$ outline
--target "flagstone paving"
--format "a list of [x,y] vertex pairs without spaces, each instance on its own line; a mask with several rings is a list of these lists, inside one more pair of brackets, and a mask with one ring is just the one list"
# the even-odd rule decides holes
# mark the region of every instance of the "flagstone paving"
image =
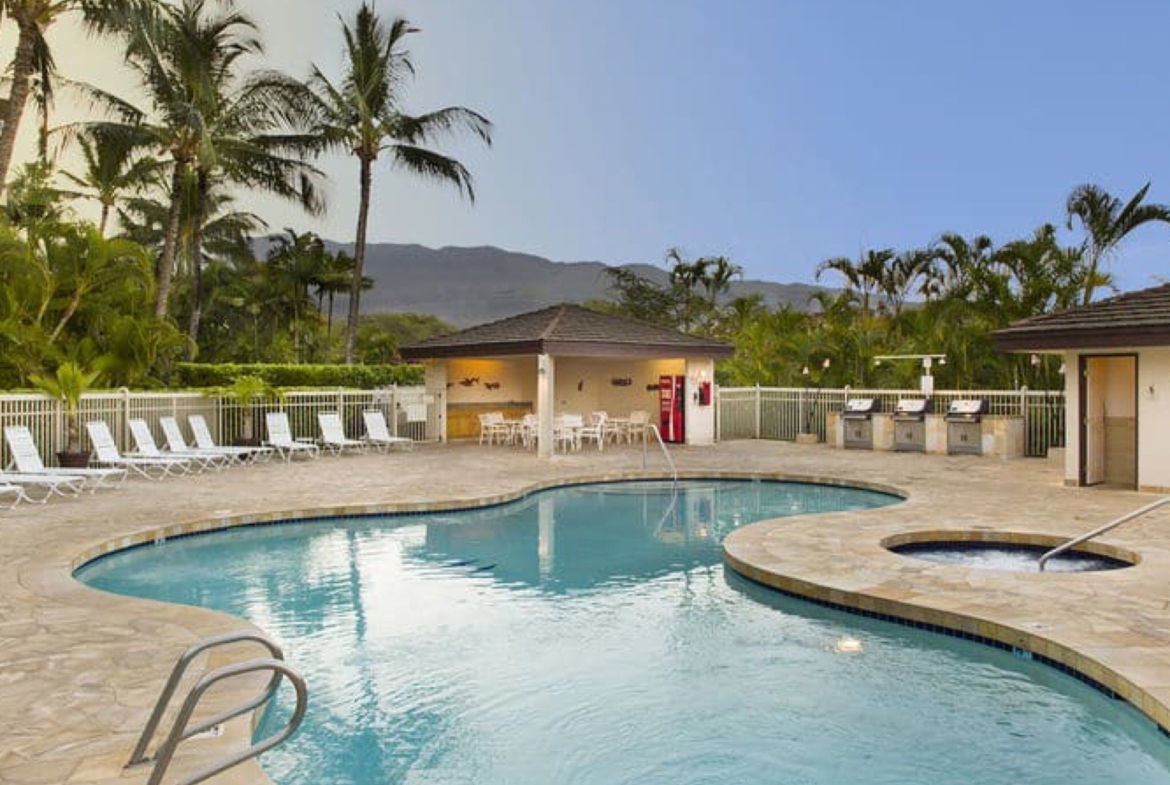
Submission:
[[[191,643],[209,635],[246,628],[248,623],[210,611],[115,596],[86,588],[70,577],[73,569],[104,550],[204,528],[330,512],[380,511],[495,502],[560,482],[624,477],[665,471],[663,455],[628,447],[540,459],[513,448],[426,444],[409,453],[329,457],[286,464],[276,461],[165,482],[131,481],[124,488],[0,513],[0,783],[17,785],[145,783],[150,770],[123,766],[174,659]],[[1105,545],[1141,556],[1132,568],[1087,574],[1010,573],[939,565],[890,553],[882,543],[920,532],[970,532],[1046,542],[1078,534],[1156,498],[1129,491],[1064,488],[1059,468],[1043,460],[839,451],[820,445],[743,441],[702,448],[671,448],[680,473],[696,476],[747,474],[852,482],[902,492],[905,502],[882,509],[793,518],[753,525],[734,533],[725,544],[729,563],[758,581],[817,599],[958,630],[1033,652],[1077,670],[1126,698],[1166,728],[1170,728],[1170,609],[1170,510],[1158,510],[1101,538]],[[184,746],[169,781],[247,744],[250,724],[238,719],[219,737],[193,740]],[[263,773],[251,762],[211,780],[217,783],[263,783]],[[251,694],[254,682],[215,693],[213,704]],[[226,652],[211,663],[218,664],[241,652]]]

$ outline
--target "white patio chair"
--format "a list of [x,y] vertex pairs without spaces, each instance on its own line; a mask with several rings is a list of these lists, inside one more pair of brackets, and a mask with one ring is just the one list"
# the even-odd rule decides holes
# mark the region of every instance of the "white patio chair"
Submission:
[[580,432],[584,425],[582,416],[578,414],[564,414],[557,417],[554,422],[554,447],[558,446],[566,451],[573,450],[579,450],[581,446]]
[[627,422],[626,431],[626,440],[632,443],[635,439],[644,437],[646,429],[650,425],[649,412],[642,410],[636,410],[630,412]]
[[367,444],[383,452],[387,451],[392,447],[399,447],[408,450],[413,448],[413,441],[409,438],[391,435],[383,412],[379,410],[367,410],[362,412],[365,429],[365,440]]
[[482,446],[486,439],[489,446],[498,440],[500,444],[506,443],[510,438],[511,429],[506,422],[502,412],[490,412],[477,415],[479,420],[480,427],[479,442]]
[[238,454],[220,449],[207,449],[187,446],[187,441],[183,435],[183,428],[179,428],[179,421],[170,416],[160,416],[158,423],[163,429],[163,435],[166,440],[166,455],[191,455],[196,460],[206,460],[210,462],[217,468],[224,468],[240,457]]
[[343,424],[339,412],[328,411],[330,412],[318,412],[317,417],[321,433],[320,444],[334,454],[339,454],[346,450],[363,451],[368,447],[365,441],[350,438],[345,435]]
[[527,449],[532,449],[537,445],[539,434],[539,420],[535,414],[529,413],[523,416],[520,423],[517,427],[517,434],[521,440],[521,444]]
[[179,457],[153,457],[122,455],[118,449],[108,426],[103,420],[87,421],[86,429],[96,454],[95,462],[101,465],[125,468],[135,472],[146,478],[160,480],[166,477],[189,473],[191,469],[191,460]]
[[592,412],[590,416],[590,421],[588,425],[582,425],[578,430],[577,436],[580,444],[586,441],[592,441],[596,443],[600,452],[603,448],[605,440],[605,425],[607,417],[605,412]]
[[289,461],[297,453],[304,454],[312,458],[317,458],[320,454],[320,448],[312,440],[298,439],[293,438],[287,413],[281,412],[266,412],[265,417],[268,439],[266,445],[274,449],[285,461]]
[[226,455],[234,456],[242,460],[268,460],[276,452],[272,447],[258,445],[254,446],[240,446],[220,445],[215,442],[210,430],[202,414],[189,414],[188,420],[194,439],[196,449],[221,452]]
[[137,449],[131,456],[158,458],[175,457],[188,459],[190,463],[190,469],[202,471],[212,468],[223,468],[229,460],[226,456],[188,451],[180,452],[172,449],[165,452],[158,447],[147,423],[144,419],[134,418],[127,421]]
[[124,483],[128,475],[127,469],[114,467],[102,468],[47,468],[43,462],[33,437],[27,426],[7,426],[4,431],[12,461],[11,467],[23,474],[48,476],[79,477],[93,491],[103,487],[118,487]]

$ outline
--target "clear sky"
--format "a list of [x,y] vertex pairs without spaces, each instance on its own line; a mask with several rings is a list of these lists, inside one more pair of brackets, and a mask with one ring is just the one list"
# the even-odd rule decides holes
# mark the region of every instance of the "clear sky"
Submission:
[[[1090,181],[1125,199],[1150,180],[1152,201],[1170,203],[1170,90],[1165,57],[1170,4],[1164,0],[882,0],[377,0],[383,16],[403,15],[423,29],[409,40],[418,76],[407,97],[407,111],[420,112],[454,104],[475,108],[496,123],[492,149],[467,142],[440,145],[473,170],[478,201],[472,207],[450,189],[418,181],[383,164],[376,170],[370,240],[430,245],[490,245],[566,261],[661,262],[667,248],[678,245],[688,256],[727,255],[753,279],[812,282],[818,262],[869,248],[925,246],[945,231],[990,234],[998,243],[1027,236],[1044,221],[1063,225],[1065,199],[1076,185]],[[351,18],[357,0],[240,0],[265,31],[270,64],[304,77],[312,61],[333,77],[341,73],[340,13]],[[356,162],[339,156],[320,163],[331,174],[329,214],[316,220],[269,202],[252,203],[276,230],[289,226],[352,242],[356,215]],[[1111,267],[1124,290],[1153,285],[1170,274],[1170,226],[1137,229]],[[60,57],[63,67],[112,54],[78,38]]]

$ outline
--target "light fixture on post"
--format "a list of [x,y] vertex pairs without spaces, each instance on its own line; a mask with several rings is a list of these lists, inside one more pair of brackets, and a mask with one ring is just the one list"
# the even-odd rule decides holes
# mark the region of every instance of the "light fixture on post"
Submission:
[[933,392],[933,377],[930,373],[935,359],[941,367],[946,364],[946,354],[902,354],[900,355],[881,355],[873,357],[875,366],[880,365],[882,361],[907,360],[920,360],[923,371],[920,381],[920,388],[923,395],[927,397],[931,396]]

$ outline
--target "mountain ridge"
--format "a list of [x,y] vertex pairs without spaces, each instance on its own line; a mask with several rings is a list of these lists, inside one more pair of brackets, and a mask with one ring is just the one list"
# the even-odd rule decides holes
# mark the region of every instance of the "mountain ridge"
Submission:
[[[374,286],[362,294],[362,312],[368,314],[398,312],[429,314],[462,328],[565,302],[583,303],[590,300],[613,299],[606,270],[616,266],[599,261],[553,261],[539,255],[503,249],[493,246],[445,246],[433,248],[418,244],[368,243],[363,273],[374,281]],[[786,304],[807,311],[809,298],[823,287],[799,283],[785,284],[756,280],[733,280],[728,296],[732,298],[760,292],[769,308]],[[650,264],[616,265],[664,285],[668,278],[668,271]],[[344,250],[351,254],[354,245],[325,241],[331,251]],[[259,241],[256,252],[263,258],[268,243]],[[337,298],[340,312],[346,297]]]

